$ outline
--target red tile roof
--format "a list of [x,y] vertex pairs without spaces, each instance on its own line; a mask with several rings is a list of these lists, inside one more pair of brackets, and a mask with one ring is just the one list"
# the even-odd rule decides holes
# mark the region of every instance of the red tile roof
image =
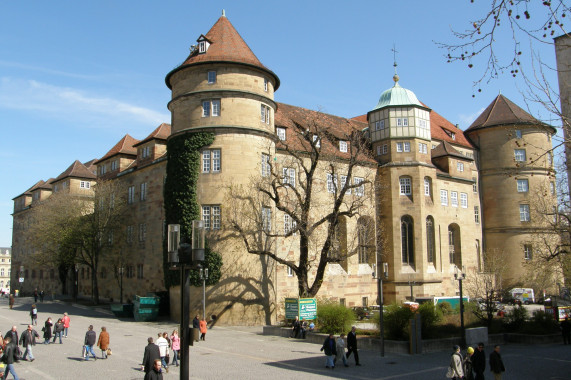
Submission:
[[170,136],[171,132],[171,125],[166,123],[163,123],[160,125],[144,139],[133,145],[135,147],[139,146],[145,143],[154,139],[167,141],[165,140]]
[[431,157],[434,158],[446,156],[450,156],[466,160],[473,161],[473,159],[463,155],[457,150],[449,143],[446,141],[444,141],[435,148],[431,150]]
[[95,162],[96,165],[116,155],[122,154],[126,155],[137,156],[137,150],[134,146],[140,141],[136,139],[127,134],[117,143],[117,144],[100,159]]
[[56,182],[69,177],[79,178],[86,179],[94,179],[97,177],[79,161],[77,160],[72,164],[52,182]]
[[274,89],[276,90],[279,86],[279,79],[276,74],[263,65],[242,38],[228,19],[222,15],[206,35],[200,37],[205,37],[210,43],[210,45],[205,53],[199,53],[199,49],[195,48],[181,65],[168,74],[165,80],[168,87],[171,88],[170,79],[171,75],[182,68],[189,65],[212,62],[231,62],[252,65],[257,67],[267,72],[274,77],[275,81]]

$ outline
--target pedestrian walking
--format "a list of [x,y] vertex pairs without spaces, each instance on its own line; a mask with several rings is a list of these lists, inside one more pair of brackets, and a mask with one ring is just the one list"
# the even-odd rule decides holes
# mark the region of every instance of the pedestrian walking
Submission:
[[102,359],[106,359],[108,358],[107,354],[107,350],[109,347],[110,342],[110,338],[109,334],[106,329],[106,327],[101,327],[101,331],[97,342],[97,346],[101,349],[102,353]]
[[571,323],[568,316],[566,316],[564,320],[560,323],[561,331],[562,331],[563,343],[564,345],[571,344]]
[[320,351],[324,351],[324,352],[326,356],[326,363],[325,368],[329,368],[334,369],[335,364],[334,361],[334,357],[335,357],[337,353],[336,348],[336,344],[334,339],[333,334],[329,334],[329,335],[325,340],[322,347],[321,347]]
[[200,330],[201,336],[200,334],[200,339],[203,341],[205,341],[205,336],[207,332],[207,323],[205,319],[201,319],[199,324]]
[[68,331],[70,324],[70,317],[69,317],[67,312],[64,312],[64,316],[63,316],[62,320],[64,324],[64,335],[66,339],[68,336]]
[[14,296],[15,295],[11,294],[9,296],[9,308],[12,309],[13,309],[14,304],[15,300]]
[[160,357],[160,351],[158,346],[154,342],[152,337],[148,337],[148,345],[145,347],[143,360],[142,363],[142,368],[146,374],[153,370],[156,364],[156,360],[159,359],[159,370],[162,363]]
[[171,348],[173,352],[173,359],[171,364],[174,365],[179,366],[178,361],[178,357],[180,349],[180,338],[177,329],[173,330],[172,334],[170,338],[171,342]]
[[56,323],[54,327],[54,331],[53,342],[54,344],[56,340],[56,338],[59,338],[59,343],[62,344],[62,337],[64,329],[64,325],[62,320],[60,317]]
[[152,370],[145,374],[144,380],[163,380],[163,375],[161,369],[161,361],[160,359],[156,359],[153,364]]
[[10,338],[12,343],[15,347],[15,361],[19,363],[19,357],[21,356],[21,352],[18,345],[19,341],[18,337],[17,326],[13,324],[12,329],[8,331],[4,337],[4,341],[5,340],[9,337]]
[[336,355],[335,362],[338,360],[342,360],[345,367],[348,367],[347,360],[345,356],[345,345],[346,347],[345,338],[345,334],[341,333],[339,337],[336,340]]
[[505,372],[505,368],[500,354],[500,348],[499,344],[494,346],[494,351],[490,354],[489,361],[491,371],[494,375],[494,379],[497,380],[501,380],[502,376],[502,373]]
[[158,333],[158,339],[156,340],[156,344],[159,348],[160,357],[162,364],[165,369],[165,370],[168,374],[168,364],[166,360],[166,358],[168,354],[168,342],[164,337],[162,333]]
[[11,336],[9,336],[4,338],[4,343],[6,344],[2,358],[2,362],[6,365],[3,378],[4,380],[8,378],[8,373],[12,374],[15,380],[20,380],[14,368],[14,362],[18,362],[17,349],[16,351],[17,345],[17,341],[13,343]]
[[352,352],[354,354],[355,362],[356,362],[356,366],[361,366],[359,359],[358,352],[357,344],[356,331],[356,326],[352,326],[352,327],[351,331],[347,334],[347,346],[348,350],[347,351],[346,358],[348,359]]
[[94,330],[93,332],[93,325],[90,325],[87,332],[86,333],[84,341],[85,349],[85,353],[84,360],[87,361],[89,360],[89,354],[91,354],[95,361],[96,359],[97,361],[97,357],[95,354],[93,350],[93,346],[95,345],[96,341],[96,334]]
[[32,346],[36,345],[36,338],[40,338],[39,334],[33,329],[32,325],[28,325],[27,329],[22,334],[20,339],[20,343],[25,349],[24,353],[21,360],[27,360],[26,358],[28,355],[30,363],[35,360],[32,350]]
[[473,364],[472,359],[474,352],[474,351],[473,347],[468,347],[466,352],[466,356],[464,359],[463,365],[464,373],[464,379],[469,380],[474,380],[473,369]]
[[455,345],[453,354],[451,356],[450,362],[446,376],[448,378],[456,379],[458,380],[463,379],[464,375],[463,366],[463,360],[462,356],[460,352],[460,346]]
[[[197,337],[195,340],[196,342],[200,341],[198,340],[198,335],[197,331],[200,331],[200,322],[199,317],[197,314],[193,320],[193,336],[191,339],[194,339],[194,336],[195,336]],[[194,334],[197,334],[195,335]]]
[[471,360],[472,360],[473,370],[475,374],[474,380],[485,380],[484,373],[486,365],[486,358],[484,350],[484,344],[485,343],[481,342],[477,344],[477,348],[474,353]]
[[30,314],[31,320],[31,324],[33,325],[37,325],[37,319],[38,313],[36,304],[33,304],[31,307]]
[[43,290],[41,290],[39,295],[40,297],[40,302],[42,302],[43,304],[45,294]]
[[42,327],[44,342],[44,344],[49,344],[49,342],[52,336],[52,328],[53,324],[50,316],[48,318],[45,322],[43,329]]

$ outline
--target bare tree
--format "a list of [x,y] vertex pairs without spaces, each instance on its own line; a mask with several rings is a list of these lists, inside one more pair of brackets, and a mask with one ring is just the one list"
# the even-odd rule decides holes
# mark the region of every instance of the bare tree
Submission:
[[[228,191],[229,201],[233,206],[228,214],[228,222],[234,232],[234,236],[242,240],[249,254],[266,256],[290,268],[297,277],[299,296],[311,297],[317,294],[322,284],[326,268],[329,263],[346,263],[348,257],[355,254],[370,255],[369,260],[374,259],[375,236],[374,232],[373,191],[374,162],[370,157],[370,148],[362,130],[362,124],[343,120],[344,129],[335,128],[335,117],[312,111],[309,118],[291,120],[288,139],[276,143],[276,153],[272,155],[272,147],[268,147],[260,176],[252,178],[248,186],[231,186]],[[275,252],[275,243],[277,238],[286,238],[291,242],[295,241],[296,259],[292,261]],[[347,220],[357,221],[357,232],[350,237],[347,233]],[[283,223],[272,223],[282,217]]]
[[93,186],[93,196],[81,196],[75,193],[62,191],[52,195],[34,210],[34,222],[30,232],[35,245],[37,249],[34,257],[37,263],[41,264],[64,265],[68,270],[76,263],[86,265],[90,269],[92,286],[92,297],[95,303],[99,303],[98,274],[99,264],[104,257],[111,259],[119,254],[123,231],[119,230],[123,225],[122,221],[125,210],[124,186],[117,181],[103,181]]

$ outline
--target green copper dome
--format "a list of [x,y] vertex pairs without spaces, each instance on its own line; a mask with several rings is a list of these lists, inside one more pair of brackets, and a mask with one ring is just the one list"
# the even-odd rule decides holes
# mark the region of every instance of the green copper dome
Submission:
[[424,108],[424,107],[418,100],[415,94],[411,91],[402,87],[398,83],[399,78],[397,74],[393,78],[395,85],[391,88],[387,90],[382,93],[378,103],[374,110],[379,109],[386,107],[399,106],[418,106]]

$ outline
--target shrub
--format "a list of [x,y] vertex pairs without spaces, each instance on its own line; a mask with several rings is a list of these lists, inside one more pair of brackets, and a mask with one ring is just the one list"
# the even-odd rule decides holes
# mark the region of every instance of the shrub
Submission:
[[417,312],[421,317],[421,330],[423,338],[428,338],[435,337],[435,328],[438,323],[442,320],[442,313],[441,309],[436,307],[432,302],[425,302],[420,305]]
[[319,302],[317,315],[319,328],[320,332],[331,334],[336,334],[349,331],[356,317],[352,310],[340,304],[332,302]]
[[504,319],[504,323],[509,331],[516,331],[521,329],[526,320],[528,316],[527,309],[521,306],[518,306],[513,308],[507,312]]
[[441,311],[443,315],[449,315],[454,313],[454,310],[449,302],[443,301],[445,302],[438,303],[437,306]]
[[524,325],[522,329],[522,333],[535,334],[544,334],[555,333],[559,331],[559,325],[554,318],[552,313],[546,312],[543,310],[536,310],[533,314],[531,320]]
[[[385,334],[388,339],[402,340],[408,337],[408,332],[406,328],[408,325],[408,321],[413,317],[414,313],[410,309],[410,308],[394,304],[387,307],[387,309],[384,314],[384,324]],[[379,322],[380,317],[376,317],[377,322]]]

